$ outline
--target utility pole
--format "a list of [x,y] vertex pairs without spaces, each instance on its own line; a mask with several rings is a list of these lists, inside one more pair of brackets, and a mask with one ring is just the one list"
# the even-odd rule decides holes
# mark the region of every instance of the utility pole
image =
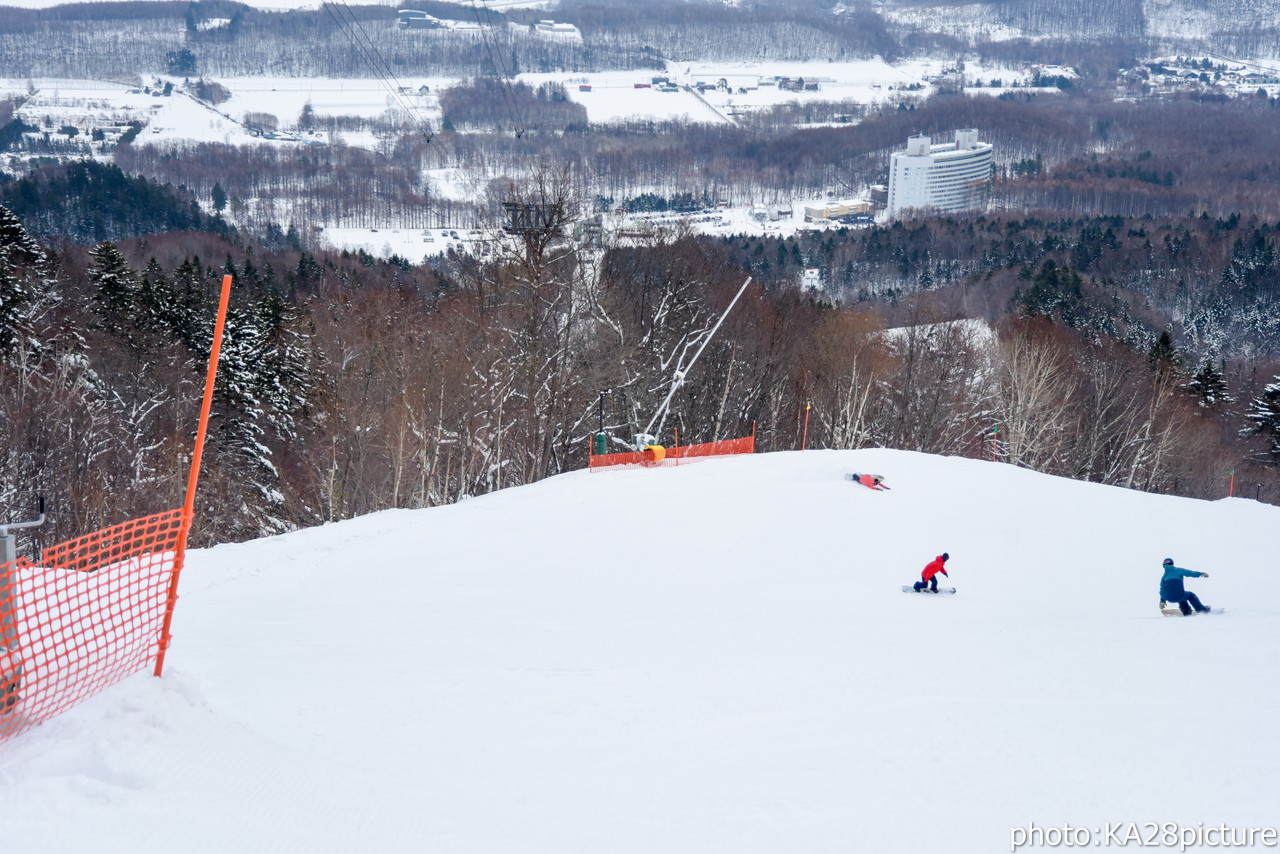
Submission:
[[605,432],[604,419],[604,404],[606,395],[611,394],[611,389],[604,389],[599,394],[598,412],[599,416],[599,429],[595,438],[594,453],[597,455],[604,455],[607,451],[607,437]]

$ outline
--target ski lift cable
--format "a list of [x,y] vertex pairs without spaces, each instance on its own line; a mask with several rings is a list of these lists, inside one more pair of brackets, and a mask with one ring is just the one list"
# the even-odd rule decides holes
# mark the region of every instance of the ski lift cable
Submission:
[[656,431],[661,431],[672,400],[677,391],[683,384],[688,372],[696,362],[752,280],[749,276],[744,282],[710,331],[707,334],[687,366],[675,369],[670,390],[666,398],[651,419],[644,432],[645,435],[657,435],[654,431],[654,425],[657,421]]
[[416,104],[405,96],[403,92],[404,88],[397,77],[368,34],[360,25],[354,13],[344,0],[339,0],[341,6],[346,9],[352,23],[347,29],[349,39],[352,32],[358,33],[367,48],[363,47],[360,42],[353,40],[357,47],[362,50],[370,66],[383,84],[408,117],[417,119],[430,141],[433,134],[426,116]]
[[[351,44],[359,53],[376,78],[385,85],[389,82],[383,69],[379,64],[376,54],[376,47],[372,50],[367,46],[369,41],[366,37],[362,39],[356,35],[356,29],[353,24],[355,17],[351,9],[341,0],[323,3],[324,8]],[[336,11],[345,9],[352,22],[350,22]]]
[[[380,63],[381,58],[363,30],[358,28],[358,24],[348,23],[335,9],[344,8],[354,23],[354,14],[347,5],[340,1],[323,3],[326,10],[352,45],[359,52],[376,79],[392,92],[393,97],[400,100],[400,94],[394,87],[386,72]],[[363,39],[355,35],[358,29]]]
[[419,108],[403,94],[403,86],[367,32],[363,29],[350,6],[343,0],[338,0],[338,5],[345,9],[352,22],[347,29],[348,33],[358,33],[367,49],[357,42],[374,72],[407,114],[417,116],[420,122],[426,125],[425,117]]
[[525,123],[515,99],[513,90],[514,84],[502,60],[497,56],[492,43],[488,36],[488,28],[480,18],[480,12],[482,7],[488,16],[495,14],[484,5],[485,0],[472,0],[471,4],[477,24],[481,31],[481,37],[491,62],[501,75],[500,85],[502,94],[513,123],[513,131],[518,139],[525,133]]
[[494,13],[484,5],[486,0],[472,0],[472,6],[478,26],[481,30],[481,37],[492,64],[501,75],[499,86],[513,124],[513,132],[518,139],[525,133],[525,124],[514,95],[514,82],[508,82],[511,78],[504,62],[496,53],[493,42],[488,35],[489,28],[480,19],[481,7],[490,18]]
[[[353,11],[344,0],[336,2],[327,2],[322,4],[350,42],[362,56],[375,76],[389,92],[403,111],[423,127],[429,142],[433,135],[429,122],[418,106],[404,96],[400,82],[370,37],[359,24]],[[335,6],[345,10],[350,19],[350,24],[335,11]]]

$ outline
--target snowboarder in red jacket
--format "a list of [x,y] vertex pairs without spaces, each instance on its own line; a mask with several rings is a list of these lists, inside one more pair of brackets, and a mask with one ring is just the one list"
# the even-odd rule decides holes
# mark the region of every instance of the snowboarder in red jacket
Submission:
[[926,565],[921,574],[922,580],[914,583],[913,587],[917,592],[929,587],[931,592],[937,593],[938,589],[937,574],[950,576],[945,569],[945,564],[949,559],[949,554],[945,552]]
[[873,490],[888,490],[889,488],[882,483],[883,477],[877,474],[871,474],[853,473],[851,476],[852,479]]

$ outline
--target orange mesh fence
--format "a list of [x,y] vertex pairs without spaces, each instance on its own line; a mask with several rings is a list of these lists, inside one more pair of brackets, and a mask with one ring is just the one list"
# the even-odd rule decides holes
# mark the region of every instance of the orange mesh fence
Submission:
[[754,453],[754,436],[691,445],[649,449],[639,452],[629,452],[590,456],[590,470],[615,466],[640,466],[677,465],[683,459]]
[[754,453],[754,436],[691,445],[675,448],[674,452],[677,458],[691,458]]
[[176,509],[107,528],[46,549],[38,566],[22,557],[0,568],[0,742],[47,720],[126,677],[147,668],[160,652],[164,621],[183,528],[184,510]]

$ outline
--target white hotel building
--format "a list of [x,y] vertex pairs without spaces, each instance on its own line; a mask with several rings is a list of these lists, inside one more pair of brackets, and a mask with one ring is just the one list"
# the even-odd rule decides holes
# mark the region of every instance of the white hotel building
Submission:
[[951,212],[975,209],[984,209],[989,199],[993,165],[993,145],[978,140],[978,131],[974,129],[956,130],[954,143],[931,144],[931,137],[918,135],[908,138],[906,151],[892,153],[888,189],[887,213],[894,217],[905,209],[929,209],[934,211]]

